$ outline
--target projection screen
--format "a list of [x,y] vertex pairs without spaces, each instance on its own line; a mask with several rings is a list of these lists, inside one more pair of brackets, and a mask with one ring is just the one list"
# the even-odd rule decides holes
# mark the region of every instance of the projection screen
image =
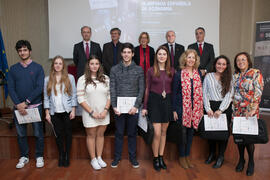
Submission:
[[110,41],[110,29],[116,27],[120,28],[122,32],[120,42],[130,42],[137,46],[139,34],[144,31],[148,32],[150,36],[150,45],[156,49],[158,46],[166,42],[165,35],[168,30],[174,30],[176,33],[176,42],[185,46],[185,49],[190,44],[195,42],[195,29],[200,26],[204,27],[206,31],[205,41],[213,44],[216,56],[219,54],[219,0],[75,0],[48,0],[49,22],[49,58],[52,58],[56,55],[61,55],[65,58],[72,58],[73,48],[74,44],[83,41],[79,29],[85,25],[92,27],[92,35],[91,40],[99,43],[102,49],[103,44]]

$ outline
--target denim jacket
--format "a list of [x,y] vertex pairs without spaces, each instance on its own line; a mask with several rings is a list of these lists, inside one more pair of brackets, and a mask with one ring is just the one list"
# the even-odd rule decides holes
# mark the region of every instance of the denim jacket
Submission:
[[[70,96],[64,92],[65,87],[63,83],[62,88],[62,100],[64,107],[65,111],[67,112],[71,112],[72,108],[72,107],[77,106],[77,100],[76,91],[75,80],[73,76],[74,75],[68,74],[70,82],[72,86],[72,95]],[[49,76],[47,76],[44,81],[44,107],[45,109],[49,109],[50,115],[54,115],[55,111],[55,100],[54,102],[55,95],[53,89],[50,96],[48,96],[47,91],[47,87],[49,79]]]

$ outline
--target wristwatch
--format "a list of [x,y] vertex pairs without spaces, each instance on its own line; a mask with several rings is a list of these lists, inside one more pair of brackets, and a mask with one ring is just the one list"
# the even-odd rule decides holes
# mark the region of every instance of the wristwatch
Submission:
[[94,111],[92,110],[93,111],[89,112],[89,116],[93,117],[92,116]]
[[24,102],[28,107],[29,103],[28,101],[27,101]]

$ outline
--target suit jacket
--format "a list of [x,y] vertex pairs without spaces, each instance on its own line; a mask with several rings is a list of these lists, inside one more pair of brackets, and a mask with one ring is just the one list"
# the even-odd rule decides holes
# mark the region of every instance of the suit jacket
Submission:
[[200,64],[199,69],[206,69],[208,73],[209,72],[210,72],[212,68],[213,63],[215,58],[214,52],[213,45],[205,42],[204,43],[202,55],[200,55],[199,48],[197,42],[188,46],[188,49],[192,49],[196,50],[198,54],[200,57]]
[[[84,50],[83,41],[74,45],[73,56],[73,60],[77,68],[77,79],[84,74],[85,66],[85,65],[87,61],[86,55]],[[90,56],[92,55],[96,55],[100,60],[101,62],[102,58],[102,54],[100,46],[98,43],[91,41],[90,42]]]
[[[102,58],[103,56],[102,62],[104,69],[104,73],[109,76],[110,74],[111,67],[113,66],[113,55],[114,49],[113,51],[114,46],[113,42],[109,42],[103,45],[103,53]],[[117,64],[121,61],[122,57],[121,56],[121,51],[123,44],[120,42],[119,41],[116,45],[117,49]]]
[[[136,46],[138,47],[135,47],[135,51],[133,59],[136,64],[139,65],[140,65],[140,46]],[[150,45],[149,47],[149,53],[150,63],[150,67],[152,67],[154,63],[155,54],[154,47],[153,49]]]
[[[177,70],[178,70],[180,65],[179,62],[180,57],[182,54],[183,52],[184,54],[185,49],[183,45],[176,43],[175,44],[174,60],[174,69]],[[161,45],[167,47],[169,52],[170,55],[170,50],[171,52],[169,45],[168,47],[168,43],[164,43],[166,44]],[[171,61],[171,66],[172,64],[172,59]]]

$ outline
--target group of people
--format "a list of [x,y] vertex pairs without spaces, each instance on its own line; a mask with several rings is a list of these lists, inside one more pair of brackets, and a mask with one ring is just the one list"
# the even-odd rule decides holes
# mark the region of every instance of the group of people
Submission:
[[[77,69],[76,79],[78,79],[76,88],[75,78],[67,72],[65,61],[62,56],[56,56],[52,61],[50,75],[44,79],[43,67],[31,60],[31,44],[25,40],[17,41],[16,49],[22,61],[11,67],[8,82],[10,96],[15,105],[15,109],[22,115],[27,115],[27,108],[38,108],[41,115],[42,105],[42,91],[44,95],[45,119],[54,126],[56,134],[56,141],[59,153],[58,166],[70,166],[69,156],[72,136],[70,120],[75,117],[75,108],[78,102],[82,109],[82,121],[87,133],[86,142],[93,169],[98,170],[107,166],[106,162],[102,158],[102,154],[104,142],[104,133],[110,121],[110,109],[115,115],[115,141],[114,158],[110,166],[115,168],[120,164],[125,127],[127,128],[129,158],[131,165],[135,168],[140,167],[136,155],[136,143],[138,116],[140,108],[143,116],[147,116],[154,126],[154,136],[152,144],[153,158],[153,166],[155,170],[168,169],[163,157],[166,141],[166,133],[170,121],[177,121],[181,126],[184,141],[178,142],[179,156],[179,163],[182,168],[186,169],[194,166],[189,158],[194,131],[198,129],[199,124],[205,112],[208,116],[217,118],[223,113],[227,115],[228,126],[234,116],[259,117],[259,104],[263,89],[263,78],[259,70],[252,68],[252,62],[248,53],[242,52],[236,55],[234,61],[235,74],[232,74],[230,59],[223,55],[214,58],[214,50],[211,44],[204,42],[205,30],[201,26],[195,30],[197,42],[188,46],[186,52],[183,46],[175,42],[175,32],[169,30],[166,34],[167,42],[159,47],[156,51],[148,45],[150,40],[148,32],[142,32],[139,37],[139,46],[135,48],[131,43],[119,43],[121,32],[119,28],[113,28],[110,32],[112,41],[103,45],[103,54],[99,44],[91,41],[91,27],[85,26],[80,29],[84,40],[74,46],[73,59]],[[220,141],[209,140],[209,156],[204,163],[209,164],[216,160],[212,168],[220,168],[223,164],[225,152],[228,140]],[[26,128],[26,124],[19,124],[14,115],[21,155],[16,168],[22,168],[29,161]],[[244,149],[247,148],[249,159],[246,174],[251,176],[254,172],[254,143],[244,145],[238,145],[239,155],[239,162],[236,168],[237,172],[243,171],[245,162],[244,157]],[[32,123],[37,141],[36,146],[36,167],[44,167],[43,150],[44,146],[42,121]],[[128,113],[121,113],[117,107],[117,97],[135,97],[135,103]],[[216,145],[218,145],[218,154],[216,157]]]

